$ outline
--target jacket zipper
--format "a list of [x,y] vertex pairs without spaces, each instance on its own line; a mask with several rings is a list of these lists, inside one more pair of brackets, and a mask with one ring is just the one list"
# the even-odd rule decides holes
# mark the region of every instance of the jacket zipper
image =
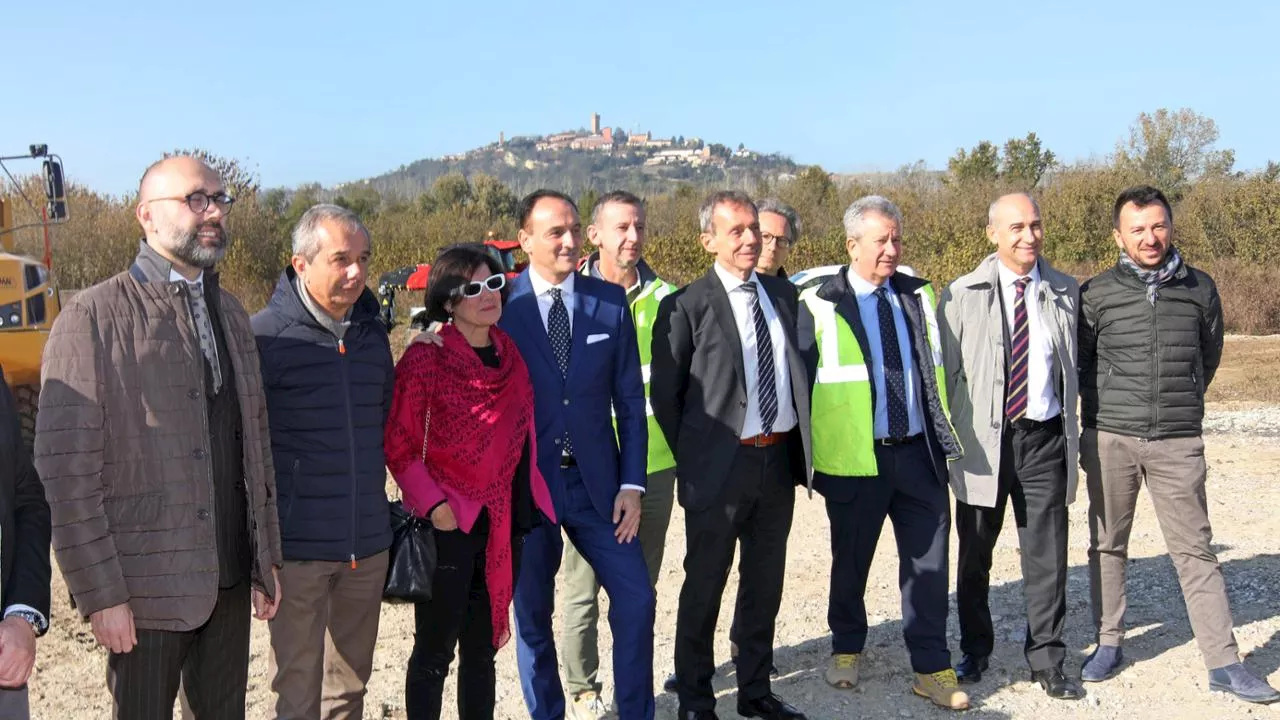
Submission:
[[355,444],[350,391],[348,376],[348,361],[346,357],[346,349],[343,338],[337,338],[337,346],[346,413],[346,422],[348,438],[348,448],[352,494],[351,511],[351,541],[350,564],[352,570],[356,569],[358,565],[355,552],[357,525],[358,490],[356,474]]
[[1159,296],[1158,287],[1152,297],[1151,304],[1152,354],[1152,366],[1151,405],[1152,410],[1151,423],[1148,433],[1149,438],[1154,439],[1157,435],[1159,424],[1158,415],[1159,367],[1159,355],[1158,316],[1156,306]]

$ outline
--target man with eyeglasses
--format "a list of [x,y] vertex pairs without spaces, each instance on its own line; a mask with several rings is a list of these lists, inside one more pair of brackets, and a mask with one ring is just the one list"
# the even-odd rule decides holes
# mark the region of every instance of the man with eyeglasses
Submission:
[[271,426],[272,453],[279,472],[278,497],[284,565],[280,572],[284,601],[282,611],[270,622],[272,681],[278,718],[362,719],[365,689],[371,675],[391,533],[385,489],[386,477],[383,436],[394,387],[394,368],[387,332],[378,320],[379,304],[366,283],[371,250],[371,236],[356,214],[337,205],[319,204],[305,211],[292,232],[293,253],[266,308],[253,317]]
[[277,572],[282,563],[271,449],[258,353],[248,315],[235,297],[220,288],[214,267],[229,247],[225,223],[233,202],[218,174],[197,158],[176,155],[150,166],[142,178],[135,215],[145,234],[134,264],[127,270],[76,295],[55,321],[45,351],[35,454],[52,513],[54,551],[77,610],[90,621],[95,638],[108,652],[108,682],[115,718],[170,718],[181,681],[195,718],[244,718],[248,676],[250,607],[257,618],[271,620],[281,599]]
[[761,233],[761,252],[755,268],[758,273],[777,277],[788,278],[784,265],[801,232],[801,222],[794,208],[776,198],[767,198],[757,203]]

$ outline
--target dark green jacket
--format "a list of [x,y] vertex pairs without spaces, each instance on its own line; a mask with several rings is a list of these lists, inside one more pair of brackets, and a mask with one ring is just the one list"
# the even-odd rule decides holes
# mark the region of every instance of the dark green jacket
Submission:
[[1081,286],[1081,311],[1078,328],[1082,427],[1149,439],[1196,436],[1201,435],[1205,392],[1218,367],[1223,349],[1223,314],[1217,289],[1209,275],[1184,263],[1174,276],[1158,288],[1154,304],[1148,301],[1146,287],[1135,273],[1119,263]]

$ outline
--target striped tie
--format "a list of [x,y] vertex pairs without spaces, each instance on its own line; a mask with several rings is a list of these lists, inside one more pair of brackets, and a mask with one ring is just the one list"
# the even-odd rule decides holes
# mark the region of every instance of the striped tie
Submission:
[[1011,338],[1012,344],[1007,385],[1006,416],[1011,422],[1020,419],[1026,414],[1028,397],[1027,390],[1029,348],[1029,332],[1028,317],[1025,300],[1025,291],[1031,279],[1024,277],[1016,280],[1016,291],[1014,303],[1014,325]]
[[778,413],[778,403],[775,379],[774,351],[769,328],[758,297],[758,288],[754,282],[748,282],[739,287],[747,293],[756,337],[759,411],[762,422],[762,434],[771,434]]

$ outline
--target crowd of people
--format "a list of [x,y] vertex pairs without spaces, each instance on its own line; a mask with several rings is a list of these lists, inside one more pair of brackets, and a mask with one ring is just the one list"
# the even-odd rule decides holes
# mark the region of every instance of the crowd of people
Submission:
[[[661,279],[644,260],[645,203],[625,190],[600,197],[585,228],[572,198],[541,189],[520,201],[517,234],[530,266],[513,279],[478,245],[451,245],[434,260],[425,304],[436,329],[419,335],[396,362],[366,276],[375,241],[355,213],[331,204],[312,206],[293,229],[292,255],[266,308],[252,317],[217,281],[233,201],[222,178],[196,157],[171,157],[150,166],[140,184],[136,216],[144,234],[133,266],[74,297],[55,322],[45,352],[34,460],[24,451],[10,397],[0,394],[0,505],[3,619],[0,623],[0,717],[28,717],[26,681],[49,618],[50,541],[76,608],[105,650],[114,718],[170,718],[176,699],[197,720],[245,717],[251,615],[268,622],[276,718],[363,718],[392,539],[385,484],[389,469],[407,509],[433,526],[438,550],[430,600],[415,604],[415,637],[404,680],[408,718],[441,718],[445,682],[457,653],[457,717],[472,720],[495,717],[495,654],[514,637],[523,698],[534,720],[655,717],[654,620],[659,577],[674,502],[684,508],[685,542],[671,675],[659,687],[677,696],[680,720],[715,719],[713,641],[735,552],[739,575],[730,636],[738,715],[779,720],[806,717],[773,691],[775,623],[785,594],[787,545],[796,499],[821,494],[831,526],[830,655],[823,675],[835,693],[858,686],[868,629],[865,589],[885,519],[894,525],[911,691],[945,709],[964,710],[994,648],[988,580],[1007,505],[1012,504],[1021,552],[1029,676],[1052,699],[1077,700],[1124,668],[1125,565],[1136,500],[1144,482],[1154,502],[1212,688],[1258,703],[1280,695],[1242,663],[1206,510],[1203,399],[1223,353],[1222,310],[1213,280],[1177,253],[1171,203],[1152,186],[1124,190],[1113,207],[1117,264],[1082,285],[1047,262],[1039,207],[1027,193],[997,197],[988,210],[992,254],[945,289],[897,270],[904,248],[904,217],[886,197],[859,198],[843,215],[848,265],[800,293],[782,269],[802,222],[786,203],[723,190],[709,195],[698,215],[710,269],[683,288]],[[1089,506],[1089,564],[1096,645],[1076,676],[1066,668],[1067,506],[1076,496],[1082,467]],[[613,698],[603,695],[597,636],[599,589],[609,595]],[[952,518],[960,551],[955,585],[961,638],[957,663],[947,640]],[[563,572],[561,636],[552,632],[557,574]]]

